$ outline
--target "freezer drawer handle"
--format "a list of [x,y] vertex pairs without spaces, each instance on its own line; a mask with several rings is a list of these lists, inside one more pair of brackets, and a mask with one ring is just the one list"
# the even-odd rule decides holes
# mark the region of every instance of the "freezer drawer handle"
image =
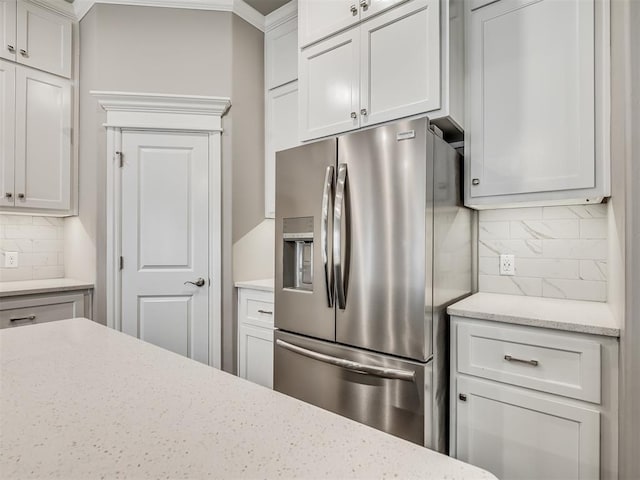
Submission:
[[334,167],[329,165],[326,170],[324,182],[322,202],[321,242],[321,251],[325,277],[325,286],[326,290],[328,307],[333,308],[333,283],[330,277],[330,266],[328,248],[328,230],[329,208],[330,196],[332,192]]
[[300,347],[281,340],[277,338],[276,344],[281,347],[291,351],[310,358],[316,360],[355,372],[384,378],[402,380],[412,382],[415,380],[415,372],[406,370],[380,367],[367,365],[327,355]]

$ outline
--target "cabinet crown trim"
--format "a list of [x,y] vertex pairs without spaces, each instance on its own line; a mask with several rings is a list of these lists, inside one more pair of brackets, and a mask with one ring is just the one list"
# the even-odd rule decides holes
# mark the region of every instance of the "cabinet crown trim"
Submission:
[[291,1],[269,14],[265,16],[265,32],[268,32],[285,23],[296,18],[297,18],[298,12],[297,2],[293,0]]
[[97,98],[98,103],[107,113],[107,121],[104,126],[124,128],[169,128],[175,130],[188,130],[221,131],[221,118],[228,110],[231,105],[231,99],[226,97],[157,94],[151,93],[113,92],[103,91],[91,91],[90,93]]

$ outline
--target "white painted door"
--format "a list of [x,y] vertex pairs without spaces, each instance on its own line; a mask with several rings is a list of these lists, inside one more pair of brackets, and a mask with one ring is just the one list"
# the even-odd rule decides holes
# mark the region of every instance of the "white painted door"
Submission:
[[595,150],[594,113],[595,109],[594,0],[567,1],[563,0],[505,0],[492,3],[469,13],[467,29],[467,59],[469,124],[468,133],[471,183],[470,198],[591,188],[595,186]]
[[265,60],[266,78],[266,88],[271,89],[296,80],[298,76],[298,38],[297,19],[295,18],[269,31],[265,35],[265,40],[266,56]]
[[15,207],[55,210],[69,210],[71,202],[71,81],[50,74],[28,68],[16,66],[16,134],[15,157]]
[[599,478],[600,440],[600,420],[598,411],[579,406],[570,401],[542,395],[523,389],[511,387],[488,381],[458,376],[456,399],[456,436],[457,458],[490,471],[499,478],[514,480],[521,479],[570,480]]
[[15,65],[4,60],[0,60],[0,189],[0,206],[13,206],[15,197],[14,186],[15,134]]
[[360,50],[360,29],[356,27],[302,50],[300,58],[300,75],[299,82],[301,139],[306,140],[334,134],[358,128],[360,124],[359,120]]
[[440,63],[439,0],[414,0],[361,24],[361,73],[360,104],[361,126],[377,123],[438,109],[440,105]]
[[[125,131],[122,135],[123,165],[122,169],[121,246],[123,260],[121,301],[122,309],[121,323],[123,332],[204,363],[208,363],[209,341],[208,301],[210,293],[208,273],[209,257],[208,162],[208,136],[203,134]],[[189,282],[197,283],[198,279],[205,281],[200,287]]]
[[16,60],[16,7],[17,5],[16,0],[0,0],[0,58],[3,58],[14,61]]
[[299,45],[301,48],[331,35],[359,22],[360,18],[360,13],[359,0],[299,0],[298,7],[299,26],[300,30],[299,35]]
[[266,117],[266,124],[267,128],[266,136],[265,191],[265,214],[267,218],[275,218],[275,158],[278,151],[299,145],[298,136],[298,82],[295,81],[267,92]]
[[70,19],[61,16],[41,7],[25,1],[19,1],[17,8],[17,53],[16,58],[19,63],[68,78],[71,78],[72,52],[72,23]]
[[273,349],[273,329],[269,329],[245,324],[241,324],[238,331],[239,339],[239,351],[238,356],[239,374],[241,377],[269,388],[273,388],[273,358],[274,354]]

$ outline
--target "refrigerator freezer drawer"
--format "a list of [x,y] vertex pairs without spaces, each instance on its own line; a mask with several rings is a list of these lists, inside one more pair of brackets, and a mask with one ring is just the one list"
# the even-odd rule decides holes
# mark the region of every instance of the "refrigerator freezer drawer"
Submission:
[[278,331],[276,330],[274,356],[274,389],[286,394],[378,429],[421,445],[425,445],[425,417],[430,420],[431,404],[431,364],[409,361]]

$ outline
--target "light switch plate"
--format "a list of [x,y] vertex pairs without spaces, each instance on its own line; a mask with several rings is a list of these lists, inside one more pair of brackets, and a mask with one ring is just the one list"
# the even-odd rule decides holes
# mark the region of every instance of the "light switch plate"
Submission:
[[4,268],[17,268],[18,266],[18,252],[5,252],[4,255]]
[[499,258],[500,263],[499,270],[500,275],[507,275],[511,276],[515,275],[515,256],[510,254],[504,254],[500,256],[500,260]]

